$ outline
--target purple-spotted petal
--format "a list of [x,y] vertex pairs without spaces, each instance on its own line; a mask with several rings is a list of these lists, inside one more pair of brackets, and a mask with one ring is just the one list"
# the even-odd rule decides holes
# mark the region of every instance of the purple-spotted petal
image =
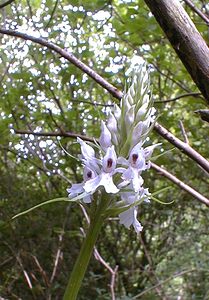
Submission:
[[107,148],[107,151],[104,157],[102,162],[103,168],[104,171],[108,173],[112,173],[115,169],[117,161],[117,157],[114,149],[114,146],[112,146]]

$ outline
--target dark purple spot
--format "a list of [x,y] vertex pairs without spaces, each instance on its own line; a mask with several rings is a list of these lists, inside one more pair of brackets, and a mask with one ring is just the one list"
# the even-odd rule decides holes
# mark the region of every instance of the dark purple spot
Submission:
[[111,168],[113,163],[113,161],[110,157],[107,161],[107,168]]
[[92,175],[92,171],[88,171],[87,174],[87,178],[91,179]]
[[133,163],[137,163],[136,162],[138,158],[138,154],[133,154],[132,157]]

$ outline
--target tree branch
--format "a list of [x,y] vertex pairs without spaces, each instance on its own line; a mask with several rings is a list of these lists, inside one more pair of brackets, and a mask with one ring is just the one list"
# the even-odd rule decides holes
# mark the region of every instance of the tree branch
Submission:
[[154,170],[155,170],[161,175],[167,178],[182,189],[189,193],[199,201],[203,203],[209,207],[209,199],[208,199],[191,187],[180,180],[169,172],[163,168],[162,168],[154,163],[152,161],[151,166]]
[[0,4],[0,9],[5,7],[15,1],[16,0],[9,0],[7,1],[2,4]]
[[148,6],[155,17],[157,21],[166,35],[172,46],[201,92],[209,104],[209,49],[206,43],[200,34],[184,9],[178,0],[145,0],[145,2]]
[[154,130],[163,137],[176,147],[182,151],[188,156],[198,163],[203,169],[209,173],[209,162],[188,144],[182,141],[176,137],[165,128],[158,123],[155,123],[155,125]]
[[36,136],[46,136],[57,137],[59,136],[64,137],[68,137],[75,138],[79,137],[84,140],[93,142],[95,140],[92,138],[90,138],[86,136],[80,134],[68,132],[61,131],[55,132],[36,132],[28,130],[20,130],[14,129],[15,133],[18,134],[26,134],[31,135],[29,134]]
[[184,0],[185,3],[195,12],[205,21],[208,26],[209,24],[209,19],[201,10],[196,7],[192,1],[188,0]]
[[54,51],[59,54],[63,57],[65,58],[85,73],[87,74],[111,94],[116,98],[120,99],[122,96],[122,92],[121,92],[93,70],[78,59],[71,53],[63,49],[51,42],[39,37],[35,37],[27,34],[16,31],[0,28],[0,33],[18,37],[23,39],[25,40],[29,40],[46,47]]

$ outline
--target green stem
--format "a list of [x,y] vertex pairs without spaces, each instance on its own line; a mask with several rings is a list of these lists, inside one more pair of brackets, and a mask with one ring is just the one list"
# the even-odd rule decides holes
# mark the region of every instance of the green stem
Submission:
[[92,216],[89,229],[88,230],[87,234],[82,246],[78,257],[75,264],[72,272],[64,295],[63,300],[76,300],[80,288],[87,268],[93,251],[94,246],[98,237],[100,231],[105,217],[104,216],[104,212],[109,203],[108,199],[101,199],[101,200],[94,215]]

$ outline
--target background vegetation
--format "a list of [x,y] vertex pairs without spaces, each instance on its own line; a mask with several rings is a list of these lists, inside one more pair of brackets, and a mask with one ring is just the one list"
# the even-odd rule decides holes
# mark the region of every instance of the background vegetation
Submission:
[[[43,201],[67,195],[66,188],[73,182],[79,181],[82,176],[79,163],[63,151],[62,147],[75,156],[79,153],[79,148],[72,137],[63,137],[64,133],[85,135],[89,137],[98,137],[100,121],[109,110],[111,105],[120,102],[78,68],[56,53],[47,48],[30,41],[1,34],[0,59],[0,242],[0,299],[61,299],[71,270],[79,251],[83,238],[82,228],[87,226],[82,210],[78,205],[62,203],[48,205],[11,221],[12,216]],[[141,56],[148,61],[150,67],[154,102],[159,114],[158,121],[176,136],[184,141],[183,127],[190,145],[208,159],[208,146],[209,142],[208,123],[203,121],[195,111],[206,108],[206,102],[180,61],[148,8],[142,0],[81,0],[23,0],[13,1],[1,9],[1,27],[27,33],[33,36],[45,38],[71,53],[120,90],[124,89],[127,70],[133,57]],[[174,200],[173,204],[165,206],[154,202],[142,206],[138,216],[145,229],[140,236],[136,236],[134,230],[127,231],[116,219],[111,219],[104,227],[97,244],[97,249],[105,261],[114,269],[118,266],[114,288],[116,299],[185,299],[209,299],[209,263],[208,208],[192,196],[179,188],[155,171],[151,169],[145,176],[146,186],[153,192],[169,186],[169,188],[157,196],[161,201],[168,202]],[[181,180],[207,196],[209,181],[206,172],[179,150],[176,148],[157,159],[156,163],[164,167]],[[78,299],[110,299],[111,274],[101,262],[92,257],[91,263]],[[208,26],[191,8],[181,1],[186,10],[205,40],[209,43]],[[163,142],[163,152],[174,147],[155,132],[151,136],[152,142]],[[207,14],[209,9],[205,1],[194,1],[195,6]]]

